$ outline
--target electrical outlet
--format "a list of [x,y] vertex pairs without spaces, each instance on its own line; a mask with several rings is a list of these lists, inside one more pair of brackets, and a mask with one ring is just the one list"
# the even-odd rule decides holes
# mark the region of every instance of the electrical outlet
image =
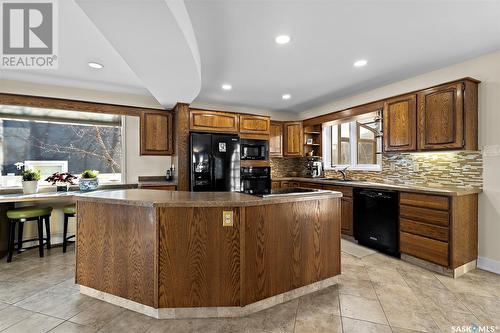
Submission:
[[223,211],[223,223],[222,223],[224,227],[232,227],[233,225],[233,211]]
[[396,169],[396,164],[393,162],[391,162],[390,165],[390,169],[391,171],[395,171]]
[[419,166],[418,162],[414,162],[413,165],[413,171],[415,172],[419,172]]

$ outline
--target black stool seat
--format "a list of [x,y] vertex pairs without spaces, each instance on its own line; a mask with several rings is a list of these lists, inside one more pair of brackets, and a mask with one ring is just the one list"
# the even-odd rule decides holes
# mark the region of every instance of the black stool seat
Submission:
[[[25,222],[33,221],[37,221],[38,225],[38,244],[40,257],[44,257],[44,252],[43,248],[45,239],[48,249],[51,249],[50,236],[50,215],[52,211],[52,207],[46,207],[32,206],[30,207],[24,207],[8,210],[6,214],[9,220],[9,228],[8,253],[7,262],[11,262],[14,249],[17,244],[17,253],[21,252],[23,243],[36,240],[36,239],[23,240],[23,231]],[[15,233],[16,225],[18,228],[18,241],[15,243]],[[46,233],[46,238],[43,237],[43,223],[45,223]]]

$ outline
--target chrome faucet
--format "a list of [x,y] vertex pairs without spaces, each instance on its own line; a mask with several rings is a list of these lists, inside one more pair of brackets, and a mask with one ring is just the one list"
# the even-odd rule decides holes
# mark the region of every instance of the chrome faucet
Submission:
[[348,165],[347,167],[344,167],[346,168],[335,170],[338,172],[342,175],[342,180],[346,181],[347,179],[347,171],[349,167]]

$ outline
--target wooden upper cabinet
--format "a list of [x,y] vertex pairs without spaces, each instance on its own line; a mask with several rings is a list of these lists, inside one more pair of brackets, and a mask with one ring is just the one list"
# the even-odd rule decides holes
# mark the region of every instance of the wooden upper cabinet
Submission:
[[283,125],[283,130],[284,134],[283,139],[284,145],[284,149],[283,156],[303,156],[303,127],[302,122],[285,122]]
[[239,118],[240,129],[240,133],[257,134],[261,134],[268,135],[270,132],[270,118],[265,116],[244,115],[240,115]]
[[270,132],[269,151],[269,155],[272,157],[279,157],[283,156],[283,123],[274,121],[271,121],[270,126]]
[[172,155],[174,152],[173,131],[173,127],[172,123],[173,119],[171,111],[143,111],[140,116],[140,155]]
[[413,151],[417,149],[417,139],[416,130],[417,124],[416,99],[416,94],[411,94],[390,99],[385,101],[383,114],[384,126],[384,151],[388,152],[397,151]]
[[190,130],[200,131],[215,132],[224,132],[237,133],[239,130],[239,115],[235,113],[224,112],[203,110],[197,109],[190,109]]
[[463,94],[465,86],[463,82],[458,82],[428,89],[418,93],[418,148],[422,150],[437,149],[456,149],[463,148],[465,144],[464,139],[464,96]]

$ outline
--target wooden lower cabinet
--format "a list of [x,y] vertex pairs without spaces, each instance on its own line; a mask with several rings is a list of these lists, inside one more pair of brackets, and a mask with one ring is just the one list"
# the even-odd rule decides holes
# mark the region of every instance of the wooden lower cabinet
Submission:
[[318,183],[301,182],[300,185],[300,187],[306,188],[317,189],[323,189],[323,185]]
[[400,252],[424,260],[452,269],[456,268],[477,259],[477,230],[478,216],[477,212],[478,198],[477,194],[451,197],[401,192],[400,197]]
[[346,235],[353,236],[353,199],[348,197],[342,197],[341,202],[341,232]]
[[295,181],[282,181],[281,184],[281,188],[290,188],[299,187],[300,185],[300,183]]

